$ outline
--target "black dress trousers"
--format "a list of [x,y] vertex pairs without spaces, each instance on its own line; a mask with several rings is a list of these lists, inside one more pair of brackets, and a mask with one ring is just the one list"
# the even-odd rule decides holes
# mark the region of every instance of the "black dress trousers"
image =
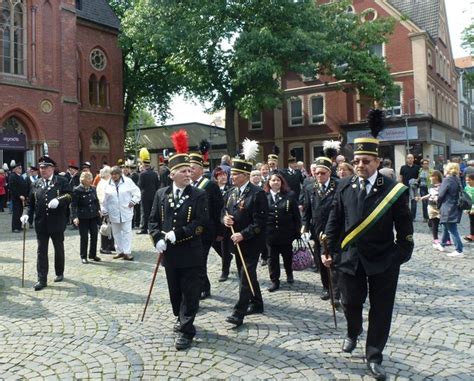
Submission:
[[37,255],[37,265],[38,281],[47,284],[47,276],[49,268],[48,254],[49,237],[52,240],[55,254],[55,272],[57,276],[64,274],[65,261],[64,246],[64,232],[46,233],[41,233],[37,232],[37,240],[38,244]]

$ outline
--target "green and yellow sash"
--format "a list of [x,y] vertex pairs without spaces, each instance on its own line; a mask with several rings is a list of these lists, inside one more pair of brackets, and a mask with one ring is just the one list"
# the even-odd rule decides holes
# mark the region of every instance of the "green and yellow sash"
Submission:
[[210,180],[204,177],[198,186],[199,189],[204,189],[210,181]]
[[408,188],[401,183],[397,183],[388,193],[381,202],[377,205],[373,211],[358,224],[349,230],[346,236],[342,242],[341,247],[343,249],[352,243],[359,238],[369,230],[385,213],[397,200]]

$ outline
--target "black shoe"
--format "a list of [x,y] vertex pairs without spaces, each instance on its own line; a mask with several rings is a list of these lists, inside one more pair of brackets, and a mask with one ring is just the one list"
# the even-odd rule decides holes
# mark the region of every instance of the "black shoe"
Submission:
[[225,321],[234,325],[237,327],[241,326],[243,323],[243,318],[238,318],[240,317],[233,315],[229,315],[225,320]]
[[100,253],[103,254],[111,254],[113,253],[109,250],[100,249]]
[[63,275],[57,275],[54,280],[54,282],[59,282],[63,281],[64,278]]
[[335,299],[334,301],[334,305],[335,309],[341,312],[343,312],[342,306],[340,301],[339,299]]
[[279,289],[280,284],[276,282],[272,282],[271,286],[266,289],[270,292],[273,292]]
[[175,341],[175,348],[178,350],[182,350],[187,349],[190,347],[193,340],[194,339],[187,338],[181,335],[177,337]]
[[200,300],[203,300],[211,296],[211,295],[210,291],[202,291],[200,294]]
[[356,339],[352,339],[348,337],[346,337],[343,342],[342,347],[342,351],[347,353],[351,353],[355,348],[357,344],[357,337]]
[[380,380],[381,381],[386,380],[386,373],[382,365],[374,362],[369,362],[368,361],[367,366],[371,374],[376,380]]
[[264,312],[264,310],[263,306],[257,306],[252,304],[252,305],[249,306],[246,312],[247,317],[249,315],[256,314],[260,314]]
[[225,282],[228,278],[229,274],[223,273],[222,272],[218,280],[220,282]]
[[261,265],[262,267],[267,266],[268,262],[266,259],[262,259],[261,261]]
[[330,299],[330,295],[328,290],[324,289],[320,297],[320,299],[325,301]]
[[87,259],[86,258],[82,258],[81,262],[83,263],[81,264],[88,264],[89,263]]
[[19,233],[22,231],[18,229],[13,229],[12,232],[15,233]]
[[33,224],[29,224],[29,228],[32,229],[34,227]]
[[294,283],[294,279],[293,276],[287,276],[287,283],[292,284]]
[[144,234],[148,234],[147,231],[141,230],[136,232],[137,235]]
[[47,285],[45,282],[38,281],[34,286],[34,290],[37,291],[39,291],[48,286]]
[[101,258],[97,256],[90,258],[92,261],[97,262],[101,262]]

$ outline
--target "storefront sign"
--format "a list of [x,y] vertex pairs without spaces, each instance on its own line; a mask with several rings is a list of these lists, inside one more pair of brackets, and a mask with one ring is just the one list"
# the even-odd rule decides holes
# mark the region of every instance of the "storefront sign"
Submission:
[[0,133],[0,149],[5,150],[19,150],[23,151],[27,149],[26,144],[26,136],[21,134],[4,134]]
[[431,132],[431,136],[432,140],[443,143],[446,143],[446,135],[445,133],[434,128],[432,128]]
[[[408,128],[404,127],[390,128],[385,129],[379,134],[378,139],[382,141],[407,141],[407,129],[408,131],[408,140],[418,140],[418,126],[409,126]],[[349,131],[347,134],[348,143],[353,143],[355,138],[366,137],[372,137],[367,129],[360,131]]]

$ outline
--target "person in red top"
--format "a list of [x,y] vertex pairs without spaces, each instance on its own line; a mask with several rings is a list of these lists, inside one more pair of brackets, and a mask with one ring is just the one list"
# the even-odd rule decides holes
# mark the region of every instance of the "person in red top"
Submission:
[[5,173],[3,169],[0,169],[0,212],[4,212],[4,205],[6,194],[6,188],[5,190],[6,184],[6,180]]

